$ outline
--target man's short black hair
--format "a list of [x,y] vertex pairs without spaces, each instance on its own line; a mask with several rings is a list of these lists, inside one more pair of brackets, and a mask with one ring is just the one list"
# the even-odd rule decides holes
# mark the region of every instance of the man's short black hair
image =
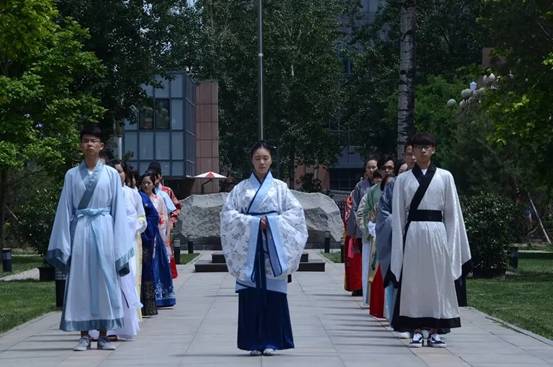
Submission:
[[413,146],[416,145],[429,145],[435,147],[437,146],[436,140],[434,136],[432,134],[422,132],[424,133],[418,133],[413,136],[410,140]]
[[157,161],[152,161],[149,165],[147,170],[149,171],[153,171],[156,175],[162,176],[162,172],[160,163]]
[[92,125],[87,125],[82,128],[80,132],[80,139],[81,141],[84,135],[88,135],[93,136],[101,140],[102,138],[102,131],[100,127],[96,124],[90,124]]

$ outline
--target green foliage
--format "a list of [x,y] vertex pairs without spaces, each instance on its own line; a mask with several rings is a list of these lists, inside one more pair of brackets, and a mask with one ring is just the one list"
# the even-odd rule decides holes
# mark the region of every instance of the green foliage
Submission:
[[550,158],[553,153],[553,120],[551,116],[551,101],[553,97],[551,86],[553,82],[553,70],[551,58],[553,53],[553,4],[546,0],[525,1],[507,0],[484,0],[485,11],[478,21],[490,30],[490,44],[495,47],[496,62],[493,68],[495,73],[503,76],[500,81],[498,90],[487,98],[485,108],[495,129],[488,139],[491,144],[508,147],[510,152],[528,165],[524,175],[529,174],[527,183],[548,185],[553,178],[553,172],[550,168]]
[[521,210],[508,199],[497,194],[489,193],[481,193],[476,195],[462,198],[463,213],[471,251],[474,270],[474,275],[480,277],[490,277],[504,274],[507,267],[507,246],[521,239],[520,224]]
[[81,42],[87,37],[87,33],[74,21],[61,18],[51,1],[26,0],[2,2],[0,8],[0,169],[9,170],[22,168],[27,161],[46,162],[53,168],[63,166],[74,151],[77,126],[83,123],[93,121],[103,113],[98,101],[88,89],[102,73],[103,68],[94,55],[83,51]]
[[[340,2],[333,0],[315,2],[300,0],[264,1],[265,133],[266,139],[278,146],[278,159],[284,173],[292,176],[294,166],[298,163],[328,163],[333,160],[338,150],[338,146],[330,135],[328,127],[334,117],[341,97],[339,91],[340,67],[335,44],[338,37],[339,25],[337,16],[340,12]],[[252,2],[235,0],[216,0],[212,1],[197,1],[197,7],[201,10],[204,38],[200,49],[202,62],[199,74],[204,78],[213,78],[219,80],[220,92],[220,123],[222,156],[226,158],[225,163],[240,174],[250,170],[246,151],[257,138],[257,35],[256,10]]]
[[321,184],[321,180],[317,178],[315,178],[313,173],[307,173],[300,177],[301,185],[301,191],[308,192],[321,192],[322,190]]
[[59,197],[59,188],[55,185],[43,185],[35,185],[35,186],[29,190],[26,196],[22,198],[24,202],[17,206],[17,214],[20,219],[17,230],[21,241],[30,244],[37,253],[42,256],[46,255],[55,214]]
[[112,0],[96,1],[74,0],[56,0],[62,15],[72,17],[90,32],[91,36],[85,44],[85,48],[96,55],[106,67],[106,73],[99,87],[102,105],[107,110],[101,121],[104,132],[109,135],[115,122],[121,124],[124,118],[135,119],[134,109],[142,106],[145,95],[142,89],[142,84],[157,85],[156,75],[166,76],[169,71],[185,70],[194,64],[193,60],[196,54],[197,40],[199,33],[199,25],[193,8],[189,7],[187,0],[148,1],[150,2]]

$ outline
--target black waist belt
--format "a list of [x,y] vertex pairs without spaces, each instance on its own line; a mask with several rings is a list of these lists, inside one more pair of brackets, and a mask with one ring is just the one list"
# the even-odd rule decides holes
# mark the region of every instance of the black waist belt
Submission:
[[438,210],[417,210],[407,219],[412,222],[417,221],[438,222],[442,222],[443,220],[442,212]]

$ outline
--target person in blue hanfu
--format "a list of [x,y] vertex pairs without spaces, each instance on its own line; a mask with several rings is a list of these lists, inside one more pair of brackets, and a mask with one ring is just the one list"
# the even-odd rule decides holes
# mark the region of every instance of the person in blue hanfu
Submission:
[[129,261],[134,254],[133,242],[128,241],[128,228],[125,199],[119,175],[114,168],[106,166],[99,155],[104,146],[101,140],[102,131],[99,127],[92,125],[82,129],[80,133],[80,147],[84,155],[84,161],[78,166],[71,169],[66,173],[47,252],[47,261],[67,273],[66,289],[60,328],[65,331],[81,331],[81,337],[75,351],[90,349],[91,343],[88,331],[96,329],[100,331],[97,345],[99,349],[113,350],[115,348],[106,337],[106,331],[123,327],[124,312],[118,277],[129,273]]
[[238,349],[250,351],[250,355],[257,356],[262,354],[271,355],[277,350],[294,348],[294,344],[287,300],[287,276],[298,269],[301,256],[307,240],[307,230],[303,209],[284,182],[273,178],[270,169],[272,162],[273,147],[265,142],[258,142],[251,149],[250,156],[254,171],[249,178],[239,183],[229,194],[221,212],[221,242],[229,271],[236,279],[236,291],[239,297],[238,332]]

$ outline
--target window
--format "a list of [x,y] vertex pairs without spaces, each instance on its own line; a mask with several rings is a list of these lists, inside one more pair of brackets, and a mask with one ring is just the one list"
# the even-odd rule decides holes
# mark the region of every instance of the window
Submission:
[[155,99],[155,125],[156,129],[169,129],[170,125],[170,99]]
[[123,153],[124,155],[128,155],[129,158],[137,159],[138,155],[138,141],[137,133],[135,132],[126,132],[125,134],[124,145],[124,149]]
[[154,125],[154,120],[153,105],[152,107],[153,102],[152,99],[148,98],[144,101],[144,104],[140,111],[139,116],[139,128],[142,129],[153,129]]
[[155,160],[165,160],[170,159],[170,132],[156,132],[155,139]]
[[176,130],[182,130],[183,128],[183,118],[184,120],[183,111],[183,101],[178,99],[172,99],[171,102],[171,129]]

